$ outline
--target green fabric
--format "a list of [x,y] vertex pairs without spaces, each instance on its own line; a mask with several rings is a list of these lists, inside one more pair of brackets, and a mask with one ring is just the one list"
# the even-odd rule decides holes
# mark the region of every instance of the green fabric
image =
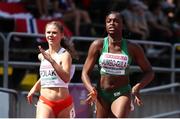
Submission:
[[115,100],[122,95],[126,93],[130,93],[131,91],[131,86],[129,85],[122,87],[109,91],[105,91],[104,89],[97,89],[98,91],[98,93],[100,96],[102,98],[106,101],[110,103],[111,103]]
[[105,36],[103,45],[102,54],[104,52],[108,52],[108,37],[106,37]]
[[[121,43],[122,50],[122,54],[126,54],[129,58],[128,64],[131,64],[132,60],[133,59],[129,56],[128,51],[127,43],[126,39],[122,38],[122,45]],[[108,45],[109,47],[108,37],[105,37],[104,40],[103,49],[102,50],[102,54],[104,52],[108,52]]]
[[[132,58],[131,57],[128,53],[128,48],[126,39],[122,38],[122,43],[121,44],[122,52],[121,50],[122,54],[127,55],[129,60],[128,61],[129,67],[132,61]],[[108,45],[109,47],[108,37],[105,37],[104,40],[103,46],[101,54],[104,53],[108,53]],[[124,74],[129,75],[129,68],[128,66],[125,70],[126,73]],[[106,73],[102,72],[101,73],[102,75],[106,75]],[[99,59],[99,63],[102,62],[100,57]],[[100,66],[99,67],[100,69]]]

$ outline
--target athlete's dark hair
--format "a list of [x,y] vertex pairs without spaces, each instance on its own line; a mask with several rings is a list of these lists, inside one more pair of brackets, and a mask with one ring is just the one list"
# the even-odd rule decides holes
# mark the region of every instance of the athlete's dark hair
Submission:
[[109,16],[111,14],[117,14],[121,20],[122,18],[122,14],[121,16],[120,12],[116,11],[109,11],[106,16],[106,19],[108,15]]

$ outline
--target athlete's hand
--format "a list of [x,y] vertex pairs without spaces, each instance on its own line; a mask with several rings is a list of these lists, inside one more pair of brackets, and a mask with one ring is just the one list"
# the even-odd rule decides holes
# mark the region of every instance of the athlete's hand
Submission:
[[132,94],[134,97],[134,103],[138,105],[139,106],[143,105],[143,103],[139,92],[140,92],[139,84],[135,84],[137,85],[133,86],[132,90]]
[[143,103],[139,92],[132,92],[132,95],[134,95],[134,103],[138,105],[139,106],[143,105]]
[[32,104],[33,100],[33,95],[35,94],[31,91],[30,91],[27,96],[27,100],[29,104]]
[[86,100],[87,103],[92,105],[92,104],[96,102],[97,96],[97,92],[95,88],[93,88],[93,90],[87,95],[88,97]]
[[45,59],[49,61],[50,63],[54,61],[50,54],[48,52],[44,52],[46,51],[40,46],[38,46],[40,52],[41,52]]

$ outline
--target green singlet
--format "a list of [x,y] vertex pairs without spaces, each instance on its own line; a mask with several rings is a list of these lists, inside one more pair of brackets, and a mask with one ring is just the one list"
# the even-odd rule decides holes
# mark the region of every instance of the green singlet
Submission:
[[117,54],[113,53],[109,53],[108,50],[109,43],[108,42],[108,37],[105,37],[104,40],[103,47],[99,60],[100,72],[101,74],[118,75],[128,75],[129,73],[129,66],[132,60],[131,58],[128,54],[127,41],[124,39],[122,39],[121,48],[122,48],[121,53]]
[[[119,54],[111,53],[108,52],[108,45],[109,47],[108,37],[105,37],[104,39],[103,48],[99,59],[100,73],[101,75],[105,75],[128,76],[129,74],[129,67],[132,60],[130,56],[128,54],[127,42],[126,39],[122,39],[121,46],[122,49],[120,53]],[[97,88],[99,95],[106,101],[110,103],[111,103],[115,100],[120,96],[126,93],[130,93],[131,91],[131,87],[129,83],[127,86],[121,87],[118,88],[110,91],[105,91],[105,90],[100,88],[100,87]]]

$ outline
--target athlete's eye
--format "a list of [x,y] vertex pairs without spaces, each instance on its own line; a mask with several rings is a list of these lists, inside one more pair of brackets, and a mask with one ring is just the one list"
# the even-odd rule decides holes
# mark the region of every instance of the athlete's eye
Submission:
[[112,20],[109,19],[107,19],[106,22],[108,23]]
[[52,32],[50,31],[45,32],[48,34],[57,34],[57,32],[55,31]]
[[57,34],[57,32],[52,32],[52,34]]

